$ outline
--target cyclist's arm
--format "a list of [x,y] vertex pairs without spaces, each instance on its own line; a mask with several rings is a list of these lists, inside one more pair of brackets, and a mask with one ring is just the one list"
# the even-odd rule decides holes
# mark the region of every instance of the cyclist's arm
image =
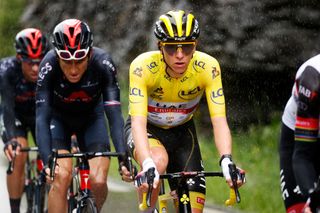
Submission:
[[317,180],[316,173],[314,166],[315,160],[318,153],[317,146],[319,126],[319,102],[320,76],[319,72],[309,65],[306,68],[296,82],[297,88],[297,98],[298,104],[295,131],[295,148],[293,156],[293,167],[296,179],[299,186],[303,193],[307,195],[310,189],[314,189],[314,184]]
[[16,134],[15,119],[15,110],[14,112],[15,106],[15,86],[13,82],[14,74],[17,71],[11,68],[8,68],[4,73],[2,81],[3,85],[2,86],[6,89],[1,90],[2,101],[3,109],[3,116],[4,124],[6,131],[8,141],[14,138],[15,138]]
[[148,141],[147,132],[147,117],[148,109],[147,110],[148,103],[148,99],[147,84],[146,82],[148,78],[148,71],[142,69],[143,64],[144,62],[139,60],[139,57],[133,61],[130,66],[129,75],[130,80],[129,103],[129,113],[131,117],[131,125],[133,138],[138,159],[136,159],[142,166],[143,161],[151,157]]
[[141,166],[144,160],[148,158],[151,158],[150,150],[148,142],[147,131],[147,118],[143,116],[132,116],[131,118],[132,120],[131,121],[132,133],[135,146],[135,148],[138,160]]
[[230,130],[228,125],[226,117],[212,117],[211,120],[213,128],[215,144],[220,155],[221,156],[225,154],[231,154],[232,148],[232,143]]
[[103,90],[103,95],[104,107],[106,115],[108,120],[112,141],[117,152],[121,152],[124,153],[126,149],[125,147],[123,129],[124,123],[121,110],[120,95],[120,90],[116,74],[116,69],[114,64],[111,58],[107,54],[103,54],[102,58],[106,60],[99,60],[104,62],[100,64],[100,69],[102,70],[102,74],[104,82],[102,92]]
[[213,58],[209,58],[211,59],[207,61],[210,62],[210,70],[206,70],[202,77],[204,79],[206,92],[206,96],[210,115],[213,128],[215,143],[218,150],[220,156],[227,154],[231,154],[231,136],[226,117],[225,106],[225,101],[222,84],[220,67],[218,61]]
[[45,165],[48,163],[48,157],[51,155],[52,145],[50,127],[52,100],[53,87],[51,85],[53,78],[53,69],[49,62],[44,59],[40,65],[39,70],[39,74],[37,82],[36,95],[36,139],[40,154],[42,160]]

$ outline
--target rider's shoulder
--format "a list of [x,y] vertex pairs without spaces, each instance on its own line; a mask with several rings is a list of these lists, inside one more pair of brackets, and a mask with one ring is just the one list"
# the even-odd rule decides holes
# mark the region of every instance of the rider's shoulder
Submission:
[[5,73],[9,74],[10,73],[16,73],[20,72],[21,68],[21,64],[15,56],[9,56],[11,57],[6,57],[1,59],[0,62],[0,74],[1,76],[5,74]]
[[219,64],[218,60],[214,57],[204,52],[199,51],[195,51],[194,55],[193,56],[193,60],[195,60],[199,62],[200,61],[204,62],[202,63],[215,64]]
[[302,73],[306,70],[307,67],[311,67],[318,71],[320,74],[320,54],[319,54],[317,55],[316,55],[310,58],[301,65],[298,70],[296,74],[296,79],[300,77]]

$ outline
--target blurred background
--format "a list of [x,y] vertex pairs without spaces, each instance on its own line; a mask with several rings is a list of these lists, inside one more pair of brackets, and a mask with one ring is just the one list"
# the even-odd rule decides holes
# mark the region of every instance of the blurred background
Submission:
[[[121,88],[124,116],[127,117],[127,81],[129,64],[140,53],[157,48],[153,31],[154,23],[160,15],[172,9],[181,9],[193,12],[200,24],[200,35],[198,49],[215,57],[220,63],[227,106],[228,119],[234,136],[235,154],[237,160],[248,172],[248,181],[247,186],[243,187],[243,201],[238,208],[248,212],[285,212],[282,205],[280,189],[277,146],[278,140],[281,114],[286,102],[289,98],[296,70],[305,60],[317,54],[320,46],[319,28],[320,24],[320,6],[316,0],[206,0],[185,1],[169,0],[67,0],[0,0],[0,58],[14,54],[13,42],[15,34],[24,27],[37,27],[44,31],[49,37],[55,25],[66,18],[77,18],[87,22],[94,34],[94,44],[108,51],[117,65]],[[210,121],[204,99],[200,109],[197,114],[200,136],[204,142],[202,146],[208,146],[212,150]],[[211,162],[207,166],[217,168],[217,158],[215,151],[204,154],[204,158]],[[222,201],[213,199],[217,204]]]

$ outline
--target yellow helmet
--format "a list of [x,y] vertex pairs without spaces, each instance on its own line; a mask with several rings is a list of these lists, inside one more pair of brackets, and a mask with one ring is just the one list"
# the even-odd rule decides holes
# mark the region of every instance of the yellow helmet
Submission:
[[198,37],[200,33],[198,21],[196,19],[193,14],[189,13],[190,14],[184,14],[186,13],[182,10],[173,11],[175,10],[171,11],[170,11],[165,14],[160,16],[158,21],[156,22],[155,27],[154,33],[159,40],[164,41],[179,41],[196,40]]

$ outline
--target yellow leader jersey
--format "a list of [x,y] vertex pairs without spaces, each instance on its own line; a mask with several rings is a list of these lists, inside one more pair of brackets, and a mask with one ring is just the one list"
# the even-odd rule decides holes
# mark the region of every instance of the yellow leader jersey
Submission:
[[169,76],[166,71],[166,64],[160,51],[151,51],[139,55],[131,64],[129,74],[130,78],[129,99],[129,114],[132,116],[147,116],[148,122],[157,126],[164,128],[168,128],[180,125],[191,119],[198,106],[204,91],[206,95],[209,111],[211,117],[225,117],[225,102],[221,79],[221,72],[219,64],[217,60],[209,55],[202,52],[196,51],[193,56],[186,71],[182,77],[178,78],[173,78]]

